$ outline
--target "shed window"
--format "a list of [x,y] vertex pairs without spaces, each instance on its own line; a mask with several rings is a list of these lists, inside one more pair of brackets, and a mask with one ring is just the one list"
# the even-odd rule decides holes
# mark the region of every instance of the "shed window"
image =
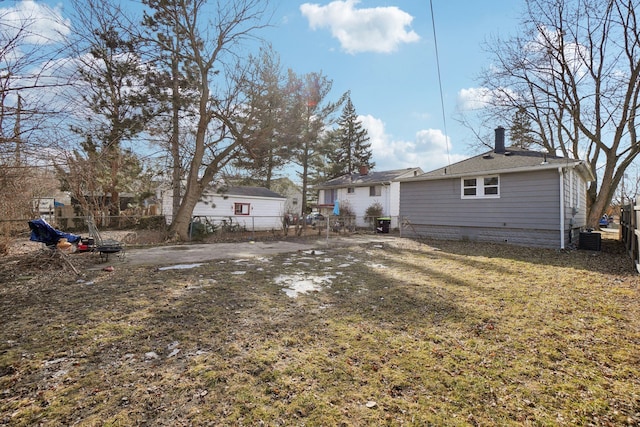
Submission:
[[462,191],[461,198],[497,198],[500,196],[499,185],[499,176],[495,175],[496,176],[491,176],[467,178],[462,178]]
[[350,194],[356,193],[355,192],[355,188],[353,187],[348,187],[347,189],[347,193]]
[[381,196],[381,186],[370,186],[369,188],[370,196],[372,197]]
[[249,215],[250,213],[250,204],[246,203],[235,203],[234,205],[234,209],[235,215]]

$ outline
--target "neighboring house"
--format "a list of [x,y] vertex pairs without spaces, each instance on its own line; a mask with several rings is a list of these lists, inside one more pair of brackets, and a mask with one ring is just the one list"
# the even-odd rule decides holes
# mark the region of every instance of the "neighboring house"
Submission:
[[444,239],[503,242],[521,245],[564,249],[570,244],[578,243],[579,232],[586,224],[586,184],[595,179],[587,162],[516,148],[504,148],[504,128],[497,128],[496,133],[496,143],[493,151],[411,178],[403,179],[400,185],[400,216],[404,222],[402,230],[403,236],[426,237]]
[[[231,186],[218,188],[212,186],[205,191],[195,207],[192,216],[197,217],[206,217],[217,222],[231,218],[232,222],[245,227],[250,230],[268,230],[281,228],[285,207],[286,198],[277,193],[262,187]],[[165,216],[168,224],[172,219],[172,193],[170,189],[162,189],[159,196],[162,200],[162,212]]]
[[286,200],[284,208],[284,212],[296,216],[301,216],[301,210],[302,192],[299,186],[293,182],[288,178],[284,177],[272,180],[271,185],[271,189],[282,196],[286,197]]
[[362,227],[370,225],[365,215],[366,210],[375,203],[381,203],[384,217],[392,217],[391,227],[394,228],[398,226],[400,191],[399,179],[417,176],[424,173],[419,167],[376,172],[371,172],[364,168],[358,173],[347,174],[330,180],[315,187],[319,191],[318,200],[318,207],[321,214],[332,215],[336,199],[341,206],[348,205],[356,216],[356,226]]

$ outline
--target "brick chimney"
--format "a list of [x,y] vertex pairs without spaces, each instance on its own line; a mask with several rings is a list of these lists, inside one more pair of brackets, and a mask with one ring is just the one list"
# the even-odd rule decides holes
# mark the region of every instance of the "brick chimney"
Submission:
[[367,175],[369,170],[367,165],[360,165],[359,167],[359,171],[360,175]]
[[495,129],[495,144],[494,153],[500,154],[504,154],[505,152],[505,130],[503,127],[499,126],[499,127]]

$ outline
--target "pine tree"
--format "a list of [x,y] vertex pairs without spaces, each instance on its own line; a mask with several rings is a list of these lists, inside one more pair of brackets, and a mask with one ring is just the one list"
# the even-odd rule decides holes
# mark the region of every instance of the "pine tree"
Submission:
[[[72,157],[79,163],[89,161],[94,169],[93,182],[98,183],[102,198],[98,208],[116,216],[120,214],[120,192],[127,191],[141,170],[138,160],[132,152],[122,147],[124,143],[135,140],[154,114],[147,101],[144,85],[143,68],[140,53],[142,40],[135,35],[134,26],[117,6],[97,1],[84,2],[84,8],[78,11],[78,42],[74,47],[79,50],[78,59],[78,80],[81,85],[80,97],[88,118],[70,129],[81,138],[79,156]],[[68,179],[84,177],[70,175]],[[85,194],[74,194],[80,198]]]
[[246,156],[238,156],[233,162],[234,166],[249,173],[251,177],[264,187],[271,188],[271,183],[278,173],[289,161],[289,148],[283,140],[290,122],[285,116],[287,108],[286,77],[281,68],[279,56],[270,45],[261,49],[259,56],[250,56],[249,60],[252,65],[252,73],[246,80],[244,88],[247,93],[247,102],[248,110],[252,112],[249,118],[253,122],[251,126],[252,130],[244,145]]
[[370,139],[367,130],[363,128],[362,123],[357,116],[355,108],[349,96],[347,96],[346,103],[341,116],[338,121],[338,126],[332,134],[338,151],[329,159],[339,167],[332,168],[338,175],[352,173],[359,170],[359,168],[363,166],[369,169],[373,168],[375,164],[371,160],[372,156]]
[[528,117],[526,109],[524,107],[520,107],[515,113],[513,119],[510,131],[510,136],[514,146],[524,149],[530,149],[535,143],[532,133],[532,123],[530,118]]

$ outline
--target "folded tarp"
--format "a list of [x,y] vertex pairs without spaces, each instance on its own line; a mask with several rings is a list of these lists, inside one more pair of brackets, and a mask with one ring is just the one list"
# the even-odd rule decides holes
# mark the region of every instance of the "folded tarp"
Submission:
[[48,246],[57,244],[60,240],[64,238],[71,243],[75,243],[80,240],[81,236],[76,235],[58,230],[49,224],[43,219],[37,219],[28,221],[31,232],[30,240],[43,243]]

